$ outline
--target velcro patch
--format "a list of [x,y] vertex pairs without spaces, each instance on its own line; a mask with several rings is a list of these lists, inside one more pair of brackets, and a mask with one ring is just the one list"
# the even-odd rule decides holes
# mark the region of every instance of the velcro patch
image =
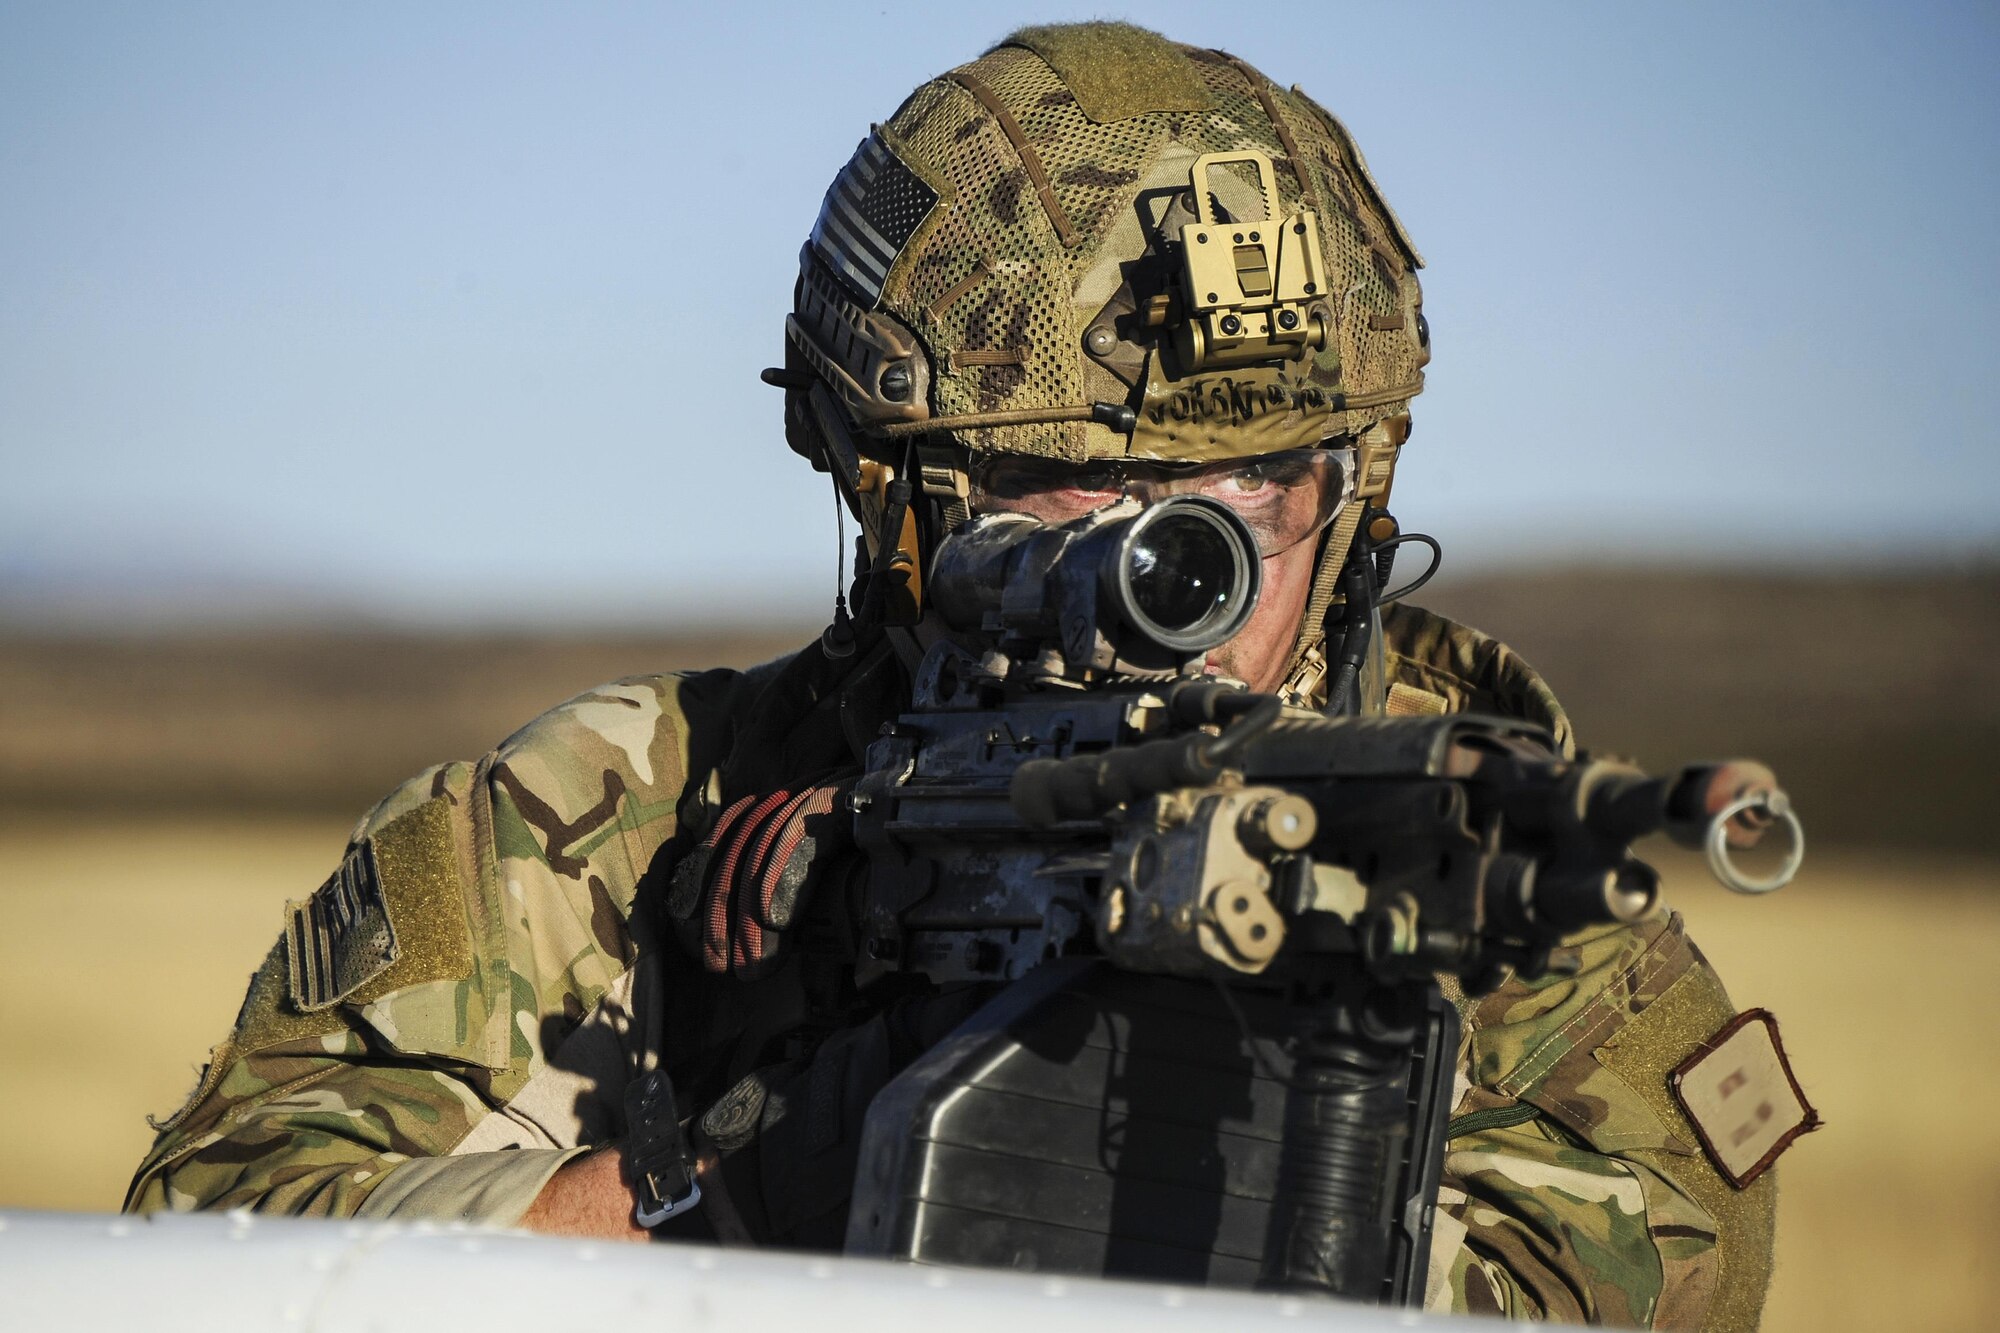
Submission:
[[384,896],[372,842],[365,840],[347,854],[334,874],[304,902],[290,905],[286,934],[290,995],[295,1008],[307,1012],[328,1008],[349,996],[393,965],[400,953]]
[[1823,1123],[1803,1094],[1784,1054],[1775,1017],[1761,1007],[1739,1014],[1672,1072],[1668,1085],[1718,1171],[1740,1190],[1760,1176],[1795,1139]]

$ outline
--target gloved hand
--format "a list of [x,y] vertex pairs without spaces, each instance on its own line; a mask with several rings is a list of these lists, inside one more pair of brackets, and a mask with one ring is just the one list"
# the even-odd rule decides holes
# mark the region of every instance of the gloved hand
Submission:
[[783,931],[791,925],[820,869],[851,844],[851,817],[847,803],[849,783],[830,782],[743,797],[726,807],[697,847],[676,866],[666,906],[684,941],[710,972],[754,979],[770,971],[780,950]]

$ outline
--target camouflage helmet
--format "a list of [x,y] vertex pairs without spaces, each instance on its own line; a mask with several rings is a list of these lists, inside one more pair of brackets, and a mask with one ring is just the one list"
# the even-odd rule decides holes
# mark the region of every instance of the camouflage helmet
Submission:
[[1429,351],[1415,271],[1422,263],[1341,123],[1298,90],[1285,91],[1230,54],[1180,45],[1126,23],[1097,22],[1022,29],[977,59],[923,85],[865,139],[829,190],[802,258],[787,334],[788,435],[795,450],[861,484],[857,507],[872,530],[881,516],[879,480],[898,472],[919,485],[945,526],[964,515],[968,467],[983,454],[1201,462],[1341,441],[1359,445],[1358,496],[1384,496]]

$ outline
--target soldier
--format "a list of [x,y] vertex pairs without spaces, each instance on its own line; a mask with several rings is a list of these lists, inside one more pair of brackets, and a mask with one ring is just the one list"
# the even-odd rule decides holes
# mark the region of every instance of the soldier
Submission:
[[[778,1108],[831,1097],[854,1122],[874,1090],[966,1013],[977,994],[852,985],[839,820],[794,798],[845,767],[907,698],[914,656],[940,633],[918,590],[924,553],[968,515],[1005,508],[1058,520],[1118,499],[1198,490],[1238,509],[1260,540],[1265,593],[1247,627],[1208,667],[1303,706],[1396,713],[1475,709],[1534,720],[1569,744],[1569,724],[1542,679],[1500,643],[1407,605],[1384,607],[1366,659],[1328,660],[1328,625],[1349,645],[1369,640],[1354,587],[1340,584],[1364,516],[1387,538],[1386,500],[1429,352],[1412,245],[1335,117],[1226,53],[1182,47],[1121,23],[1031,28],[914,92],[837,176],[804,250],[779,384],[791,447],[839,479],[879,569],[821,643],[754,670],[628,678],[554,708],[479,761],[446,763],[415,776],[360,821],[341,867],[286,923],[227,1037],[137,1173],[128,1210],[246,1208],[298,1215],[462,1219],[581,1235],[643,1237],[634,1205],[674,1202],[629,1168],[627,1089],[664,1067],[697,1122],[703,1205],[661,1224],[662,1232],[837,1249],[855,1164],[852,1132],[833,1150],[807,1154]],[[1665,1085],[1668,1073],[1735,1011],[1675,917],[1573,939],[1578,974],[1470,999],[1428,1294],[1432,1308],[1659,1327],[1752,1327],[1769,1275],[1775,1182],[1737,1188],[1713,1166]],[[784,933],[729,904],[731,874],[790,846],[809,892]],[[1183,279],[1179,247],[1210,244],[1230,293]]]

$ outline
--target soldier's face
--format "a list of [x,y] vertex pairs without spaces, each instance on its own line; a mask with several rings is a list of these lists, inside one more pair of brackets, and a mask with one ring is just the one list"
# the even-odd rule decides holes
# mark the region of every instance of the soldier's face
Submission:
[[1044,459],[1003,456],[988,460],[973,471],[971,501],[974,512],[1012,511],[1053,523],[1067,522],[1126,499],[1150,503],[1174,495],[1200,495],[1227,505],[1243,519],[1262,553],[1262,593],[1247,625],[1233,640],[1208,654],[1207,667],[1265,692],[1281,683],[1309,595],[1321,533],[1347,497],[1354,456],[1347,448],[1299,449],[1196,466],[1108,460],[1073,465]]
[[1238,635],[1208,655],[1209,669],[1243,681],[1256,691],[1269,692],[1282,684],[1291,649],[1310,594],[1319,542],[1306,540],[1262,560],[1262,591],[1248,623]]

